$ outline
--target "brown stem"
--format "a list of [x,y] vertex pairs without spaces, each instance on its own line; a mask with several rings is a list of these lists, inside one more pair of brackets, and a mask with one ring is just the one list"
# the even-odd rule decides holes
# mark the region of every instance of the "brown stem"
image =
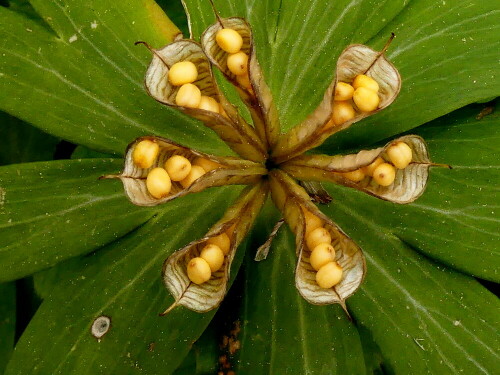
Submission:
[[217,19],[217,21],[223,29],[224,28],[225,28],[221,18],[217,10],[213,1],[214,0],[209,0],[210,3],[213,11]]
[[156,50],[150,46],[147,42],[143,41],[138,41],[133,44],[135,45],[143,45],[147,47],[150,52],[159,58],[168,69],[170,69],[170,66]]
[[370,66],[365,70],[364,74],[366,74],[373,66],[382,55],[386,52],[390,45],[392,41],[395,37],[395,35],[392,31],[391,34],[391,35],[386,43],[380,52],[379,52],[374,60]]

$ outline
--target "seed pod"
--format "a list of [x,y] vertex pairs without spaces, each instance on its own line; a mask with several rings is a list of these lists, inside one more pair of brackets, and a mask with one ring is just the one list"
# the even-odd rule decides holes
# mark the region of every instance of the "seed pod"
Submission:
[[[101,178],[119,178],[123,183],[126,195],[133,204],[140,206],[154,206],[188,194],[199,192],[209,187],[236,184],[252,184],[257,182],[267,171],[261,164],[233,157],[218,157],[193,150],[175,143],[167,139],[158,137],[141,137],[129,145],[126,152],[124,169],[121,174],[104,176]],[[166,161],[175,154],[185,157],[192,163],[199,157],[218,163],[220,167],[204,174],[188,187],[184,188],[180,181],[172,181],[172,187],[169,195],[160,199],[156,199],[149,194],[146,185],[146,179],[149,171],[156,167],[163,167]],[[155,142],[159,145],[159,154],[150,168],[139,168],[133,161],[133,155],[136,145],[143,140],[149,140]]]
[[[272,198],[280,208],[288,225],[295,234],[296,238],[296,250],[299,260],[297,264],[295,278],[296,286],[300,294],[310,303],[320,305],[338,303],[345,307],[345,300],[357,290],[363,280],[366,270],[365,260],[361,250],[338,226],[320,211],[310,200],[306,192],[290,177],[282,171],[273,169],[270,173],[270,183]],[[343,276],[341,282],[329,289],[321,288],[316,281],[316,271],[312,266],[309,259],[311,252],[305,245],[305,238],[306,226],[305,213],[316,216],[324,223],[323,227],[327,229],[332,239],[331,243],[335,250],[335,260],[343,267]]]
[[[239,115],[237,110],[221,93],[213,76],[210,63],[199,44],[190,40],[179,40],[158,50],[153,49],[148,46],[153,53],[153,57],[145,77],[145,85],[148,92],[152,97],[161,103],[178,109],[192,117],[202,121],[208,127],[214,131],[239,155],[249,160],[256,161],[264,161],[267,154],[266,148],[257,136],[254,129]],[[198,108],[189,108],[176,105],[177,94],[184,86],[173,86],[168,78],[169,69],[174,64],[183,61],[190,61],[197,67],[198,75],[193,84],[201,91],[201,95],[213,98],[223,107],[228,116],[226,117],[219,113]]]
[[[383,52],[377,52],[366,46],[357,44],[347,47],[341,54],[337,62],[336,77],[326,91],[322,101],[315,111],[301,123],[280,137],[272,154],[274,161],[278,163],[288,160],[322,144],[330,135],[348,128],[354,123],[383,109],[392,103],[398,95],[401,84],[401,79],[397,69],[384,57]],[[339,125],[335,125],[331,119],[333,106],[336,105],[333,101],[336,83],[341,82],[352,83],[355,77],[361,74],[365,74],[375,79],[380,88],[378,93],[380,100],[377,110],[370,112],[363,112],[357,111],[355,117]]]
[[[245,105],[249,108],[254,124],[256,130],[260,137],[267,140],[267,146],[272,146],[276,143],[280,130],[278,114],[269,88],[265,82],[262,71],[257,60],[253,42],[252,31],[250,26],[243,18],[219,18],[219,21],[208,28],[201,36],[201,44],[206,54],[210,60],[236,88]],[[246,88],[245,80],[244,76],[237,76],[230,71],[227,64],[228,53],[221,49],[216,40],[216,33],[223,28],[235,29],[241,36],[244,42],[240,50],[249,56],[248,70],[251,88]]]
[[[254,221],[266,199],[269,188],[267,182],[263,181],[253,186],[250,186],[243,190],[236,202],[228,209],[222,219],[212,227],[202,239],[192,242],[185,247],[175,252],[164,262],[162,275],[166,287],[174,297],[175,301],[162,315],[166,314],[176,307],[180,305],[197,312],[206,312],[215,308],[220,304],[225,295],[230,274],[231,264],[234,258],[236,250],[252,226]],[[230,251],[224,258],[224,262],[221,268],[214,272],[208,281],[198,285],[190,282],[187,272],[187,265],[192,258],[199,257],[208,240],[226,232],[230,238]]]
[[[337,183],[363,191],[376,197],[396,203],[403,204],[410,203],[417,199],[423,192],[427,184],[429,167],[433,165],[430,160],[426,143],[420,136],[408,135],[388,143],[383,147],[370,150],[363,150],[356,154],[340,156],[314,155],[306,155],[295,158],[283,164],[281,168],[295,178],[302,180],[329,181]],[[353,171],[368,166],[379,157],[389,161],[386,151],[395,142],[405,142],[412,150],[412,161],[406,168],[397,170],[394,182],[386,187],[376,184],[371,177],[367,176],[359,182],[352,181],[346,178],[342,173]]]

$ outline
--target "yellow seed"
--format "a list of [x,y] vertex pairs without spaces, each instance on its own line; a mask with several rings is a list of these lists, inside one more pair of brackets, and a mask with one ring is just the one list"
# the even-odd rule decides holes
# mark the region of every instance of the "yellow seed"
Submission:
[[198,166],[194,165],[192,165],[189,173],[184,179],[180,181],[181,185],[185,188],[188,188],[194,182],[199,178],[206,173],[204,169]]
[[403,169],[407,167],[410,163],[412,159],[412,149],[404,142],[398,142],[390,146],[386,151],[389,158],[391,162],[395,167],[399,169]]
[[224,109],[224,108],[220,102],[219,105],[219,113],[223,116],[227,118],[229,118],[229,117]]
[[165,169],[168,173],[172,181],[180,181],[187,177],[190,172],[191,168],[191,164],[189,160],[183,156],[179,155],[174,155],[167,160],[165,164]]
[[379,86],[378,84],[373,78],[363,74],[356,76],[354,80],[352,85],[354,89],[356,89],[360,87],[363,87],[371,90],[375,92],[379,92]]
[[171,180],[166,170],[162,168],[154,168],[147,174],[146,185],[147,189],[150,194],[155,198],[159,199],[167,196],[171,189]]
[[198,157],[193,161],[193,165],[199,166],[205,170],[205,172],[209,172],[215,169],[221,168],[221,165],[211,160],[200,157]]
[[150,140],[142,140],[135,146],[132,157],[134,162],[137,167],[146,169],[151,167],[154,163],[158,155],[159,151],[159,146],[157,143]]
[[365,176],[364,172],[360,169],[358,169],[353,171],[342,173],[342,176],[351,181],[355,182],[359,182],[363,180]]
[[323,223],[321,219],[312,213],[304,209],[303,211],[304,213],[306,227],[305,234],[306,236],[314,230],[320,227],[322,227]]
[[343,273],[342,267],[338,263],[334,262],[330,262],[322,266],[319,270],[316,275],[316,281],[319,286],[326,289],[331,288],[336,285],[341,281]]
[[219,104],[214,98],[206,96],[201,96],[200,104],[199,105],[199,109],[202,109],[208,111],[219,113]]
[[336,86],[335,87],[334,100],[337,101],[344,101],[348,100],[352,98],[354,92],[354,88],[349,84],[344,82],[337,82]]
[[223,28],[216,33],[216,41],[220,48],[226,52],[231,53],[237,53],[241,48],[243,44],[243,40],[240,34],[236,30],[228,28]]
[[333,105],[333,109],[332,118],[335,125],[340,125],[354,118],[356,114],[354,109],[350,102],[346,101],[336,101]]
[[313,268],[317,271],[326,264],[335,260],[335,251],[333,247],[330,243],[321,243],[315,247],[311,253],[310,259],[310,263]]
[[221,233],[220,235],[213,237],[208,240],[207,239],[207,244],[212,244],[216,245],[221,249],[225,256],[229,253],[231,242],[229,236],[225,233]]
[[233,74],[237,76],[242,75],[246,75],[248,72],[248,60],[249,58],[247,54],[242,51],[229,55],[227,59],[227,67]]
[[191,108],[198,108],[200,104],[201,100],[201,93],[200,89],[196,86],[190,83],[181,86],[178,91],[175,99],[176,105]]
[[378,93],[365,87],[360,87],[355,90],[353,96],[353,100],[359,110],[365,112],[369,112],[373,111],[377,109],[380,101]]
[[384,159],[380,158],[382,157],[378,157],[370,164],[360,169],[366,174],[364,175],[373,176],[374,171],[380,164],[384,163]]
[[210,279],[211,275],[211,270],[209,265],[207,261],[200,257],[195,257],[190,260],[187,266],[187,273],[188,277],[193,283],[198,284],[202,284]]
[[169,82],[174,86],[179,86],[196,81],[198,76],[198,72],[195,64],[189,61],[183,61],[173,64],[169,70],[168,75]]
[[375,182],[382,186],[388,186],[392,184],[395,179],[395,174],[396,172],[394,167],[390,164],[386,163],[382,163],[376,168],[375,169],[373,174],[373,178]]
[[322,243],[331,243],[331,236],[327,229],[323,227],[319,227],[310,232],[306,237],[306,241],[307,247],[311,250],[315,248],[318,245]]
[[215,272],[219,270],[222,266],[224,262],[224,254],[220,247],[214,244],[208,244],[201,250],[200,257],[202,258],[209,264],[211,272]]
[[244,75],[236,76],[236,79],[239,85],[246,89],[248,91],[253,92],[253,89],[248,74],[246,74]]

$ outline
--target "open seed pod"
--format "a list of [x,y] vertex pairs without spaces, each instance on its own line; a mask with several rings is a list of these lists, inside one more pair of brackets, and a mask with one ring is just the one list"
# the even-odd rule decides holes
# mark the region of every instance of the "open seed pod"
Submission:
[[[266,199],[269,187],[267,181],[263,181],[258,184],[244,189],[237,200],[227,211],[222,219],[212,227],[202,239],[192,242],[185,247],[177,251],[165,260],[162,273],[165,285],[175,299],[175,302],[163,314],[167,313],[177,306],[181,305],[196,312],[206,312],[215,308],[220,304],[225,295],[230,274],[231,265],[238,247],[252,226]],[[212,273],[209,280],[201,284],[196,284],[190,281],[187,272],[187,266],[190,260],[199,256],[207,241],[224,233],[228,235],[230,241],[229,250],[225,256],[222,267],[217,271]]]
[[[280,137],[272,154],[272,158],[279,163],[290,159],[320,145],[331,135],[349,127],[354,123],[385,108],[393,102],[399,93],[401,85],[401,79],[397,70],[385,57],[382,52],[377,52],[364,45],[356,44],[347,47],[340,56],[337,62],[336,77],[326,91],[322,101],[315,111],[301,123]],[[355,77],[362,74],[372,77],[378,83],[379,87],[378,95],[380,102],[375,110],[368,112],[359,111],[354,103],[355,113],[353,118],[343,123],[336,125],[333,120],[332,116],[336,102],[333,100],[336,86],[339,82],[352,83]]]
[[[259,181],[262,175],[267,173],[266,169],[261,164],[233,157],[221,157],[210,155],[182,146],[164,138],[148,136],[139,138],[129,145],[126,152],[124,169],[121,174],[104,176],[102,178],[119,178],[123,183],[126,195],[133,204],[140,206],[153,206],[161,204],[190,193],[196,193],[210,187],[237,184],[253,184]],[[192,163],[198,156],[216,163],[221,166],[207,172],[197,179],[189,187],[184,188],[180,182],[171,181],[172,187],[168,196],[158,199],[153,197],[148,191],[146,181],[148,174],[153,168],[164,167],[166,161],[173,155],[182,155]],[[159,152],[151,168],[140,168],[134,163],[133,156],[135,148],[142,140],[149,140],[159,144]]]
[[[267,140],[267,146],[271,147],[276,143],[280,130],[278,114],[269,88],[264,80],[263,74],[257,59],[253,43],[252,31],[250,25],[242,18],[218,18],[218,22],[210,26],[201,36],[201,44],[206,54],[212,63],[219,68],[224,75],[237,89],[240,96],[250,111],[256,130],[261,138]],[[216,33],[223,28],[234,29],[241,35],[243,42],[241,49],[248,57],[248,68],[249,80],[244,84],[240,76],[233,74],[228,67],[227,60],[229,54],[219,47],[216,41]]]
[[[300,294],[310,303],[320,305],[339,303],[345,308],[345,300],[355,292],[363,281],[366,270],[366,265],[361,249],[332,221],[320,211],[311,201],[306,191],[284,172],[274,169],[270,174],[270,183],[272,198],[278,208],[282,210],[286,222],[296,236],[296,253],[299,259],[297,264],[295,278],[296,286]],[[316,270],[311,266],[310,259],[311,250],[306,247],[306,212],[309,217],[319,218],[323,226],[331,236],[331,243],[335,250],[335,261],[343,268],[343,276],[339,283],[330,288],[321,288],[316,281]]]
[[[332,156],[324,155],[304,155],[293,159],[283,164],[281,168],[295,178],[302,180],[319,181],[328,181],[337,183],[360,190],[379,198],[400,204],[410,203],[417,199],[424,191],[427,184],[429,167],[433,165],[430,160],[426,143],[421,137],[414,135],[407,135],[399,138],[386,144],[385,146],[370,150],[363,150],[356,154]],[[394,181],[390,186],[382,186],[376,183],[370,176],[365,176],[360,182],[355,182],[346,178],[342,173],[354,171],[369,165],[379,158],[389,161],[386,151],[391,145],[399,142],[404,142],[412,149],[412,159],[410,164],[403,169],[397,169]]]
[[[210,63],[199,44],[191,40],[180,40],[170,44],[159,50],[152,49],[153,57],[145,77],[145,85],[148,92],[153,98],[162,103],[180,110],[190,116],[202,121],[208,127],[214,131],[239,155],[247,159],[255,161],[263,161],[267,154],[266,148],[257,136],[254,129],[239,115],[237,110],[221,93],[213,76]],[[224,109],[226,116],[222,113],[195,108],[184,107],[176,105],[176,97],[180,87],[171,85],[168,76],[169,71],[173,64],[183,61],[190,61],[196,66],[198,73],[197,79],[192,83],[200,89],[202,95],[215,99]]]

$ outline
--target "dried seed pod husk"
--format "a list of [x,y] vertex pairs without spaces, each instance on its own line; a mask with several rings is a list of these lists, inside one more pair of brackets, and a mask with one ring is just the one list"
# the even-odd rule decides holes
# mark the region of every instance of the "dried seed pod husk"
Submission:
[[[275,162],[280,163],[302,154],[306,151],[320,145],[331,135],[348,128],[353,124],[385,108],[393,102],[399,93],[401,85],[401,78],[396,68],[385,57],[383,53],[375,51],[365,45],[356,44],[347,47],[341,54],[337,62],[336,77],[326,91],[322,101],[315,111],[311,114],[301,123],[280,137],[272,153],[272,157]],[[371,112],[357,112],[355,117],[351,120],[336,126],[331,119],[334,104],[333,98],[337,82],[344,82],[351,83],[358,74],[365,74],[375,79],[379,85],[379,93],[380,102],[378,108]]]
[[[159,137],[146,136],[137,139],[129,145],[126,151],[124,169],[121,174],[104,176],[102,178],[118,178],[122,181],[126,195],[133,204],[140,206],[156,206],[187,194],[199,192],[210,187],[237,184],[253,184],[259,181],[267,171],[262,164],[234,157],[220,157],[206,154],[180,145],[170,140]],[[193,162],[198,156],[218,163],[221,167],[208,172],[199,178],[188,187],[184,188],[181,183],[172,181],[172,187],[169,195],[164,198],[156,199],[149,194],[146,185],[146,178],[150,170],[156,167],[163,167],[166,161],[173,155],[181,155]],[[140,168],[133,162],[133,153],[136,145],[143,140],[149,140],[158,143],[160,151],[153,165],[149,168]]]
[[[263,74],[257,59],[253,41],[252,31],[250,26],[243,18],[219,18],[220,21],[208,27],[201,37],[201,44],[206,54],[210,60],[236,88],[243,101],[250,111],[254,124],[255,128],[261,139],[266,140],[268,147],[272,147],[277,141],[280,131],[279,120],[277,110],[271,92],[264,79]],[[236,76],[227,68],[227,58],[228,54],[220,48],[215,39],[217,32],[223,28],[230,28],[235,30],[242,36],[243,42],[241,50],[249,56],[249,76],[252,90],[249,90],[239,84]]]
[[[230,274],[231,265],[238,247],[252,226],[266,198],[269,189],[267,181],[262,181],[256,185],[245,188],[237,200],[226,212],[222,219],[212,227],[204,237],[189,244],[185,247],[177,251],[165,260],[163,267],[163,279],[166,287],[174,297],[175,301],[162,315],[167,313],[176,307],[180,305],[197,312],[206,312],[218,307],[225,295]],[[230,239],[230,252],[225,256],[223,265],[220,270],[214,272],[208,281],[199,285],[192,283],[187,276],[187,265],[191,259],[199,255],[207,240],[226,232]]]
[[[227,143],[237,154],[249,160],[258,161],[264,161],[267,155],[266,147],[260,140],[252,126],[247,123],[238,113],[237,109],[226,99],[219,89],[213,75],[210,63],[199,44],[191,40],[179,40],[157,50],[152,49],[153,57],[145,77],[145,85],[148,92],[152,97],[161,103],[178,109],[190,116],[202,121],[208,127],[217,133],[221,139]],[[172,86],[168,78],[169,67],[180,61],[190,61],[196,65],[198,72],[198,77],[194,83],[200,90],[202,94],[217,100],[225,110],[227,117],[222,114],[197,108],[189,108],[176,105],[175,99],[180,86]]]
[[[400,204],[412,203],[424,192],[428,181],[429,167],[433,165],[430,160],[426,143],[421,137],[414,135],[409,135],[398,138],[386,144],[385,146],[370,150],[363,150],[356,154],[332,156],[324,155],[305,155],[297,157],[283,164],[281,168],[295,178],[307,181],[330,181],[360,190],[379,198]],[[377,184],[367,175],[361,182],[354,182],[347,179],[340,174],[358,169],[369,165],[379,157],[387,159],[386,149],[396,142],[405,142],[412,150],[412,161],[405,169],[396,169],[396,178],[390,186],[385,187]]]
[[[345,300],[357,290],[363,281],[366,271],[365,259],[361,250],[332,220],[323,214],[311,201],[306,191],[284,172],[279,170],[272,170],[270,174],[270,185],[273,202],[282,210],[286,222],[296,236],[296,253],[298,257],[298,261],[295,273],[295,283],[300,294],[308,301],[313,304],[321,305],[337,303],[342,305],[345,310]],[[336,261],[343,267],[343,277],[340,283],[329,289],[320,288],[315,279],[316,273],[309,261],[310,251],[305,244],[306,222],[305,224],[304,209],[321,219],[332,238],[332,244],[336,252]]]

